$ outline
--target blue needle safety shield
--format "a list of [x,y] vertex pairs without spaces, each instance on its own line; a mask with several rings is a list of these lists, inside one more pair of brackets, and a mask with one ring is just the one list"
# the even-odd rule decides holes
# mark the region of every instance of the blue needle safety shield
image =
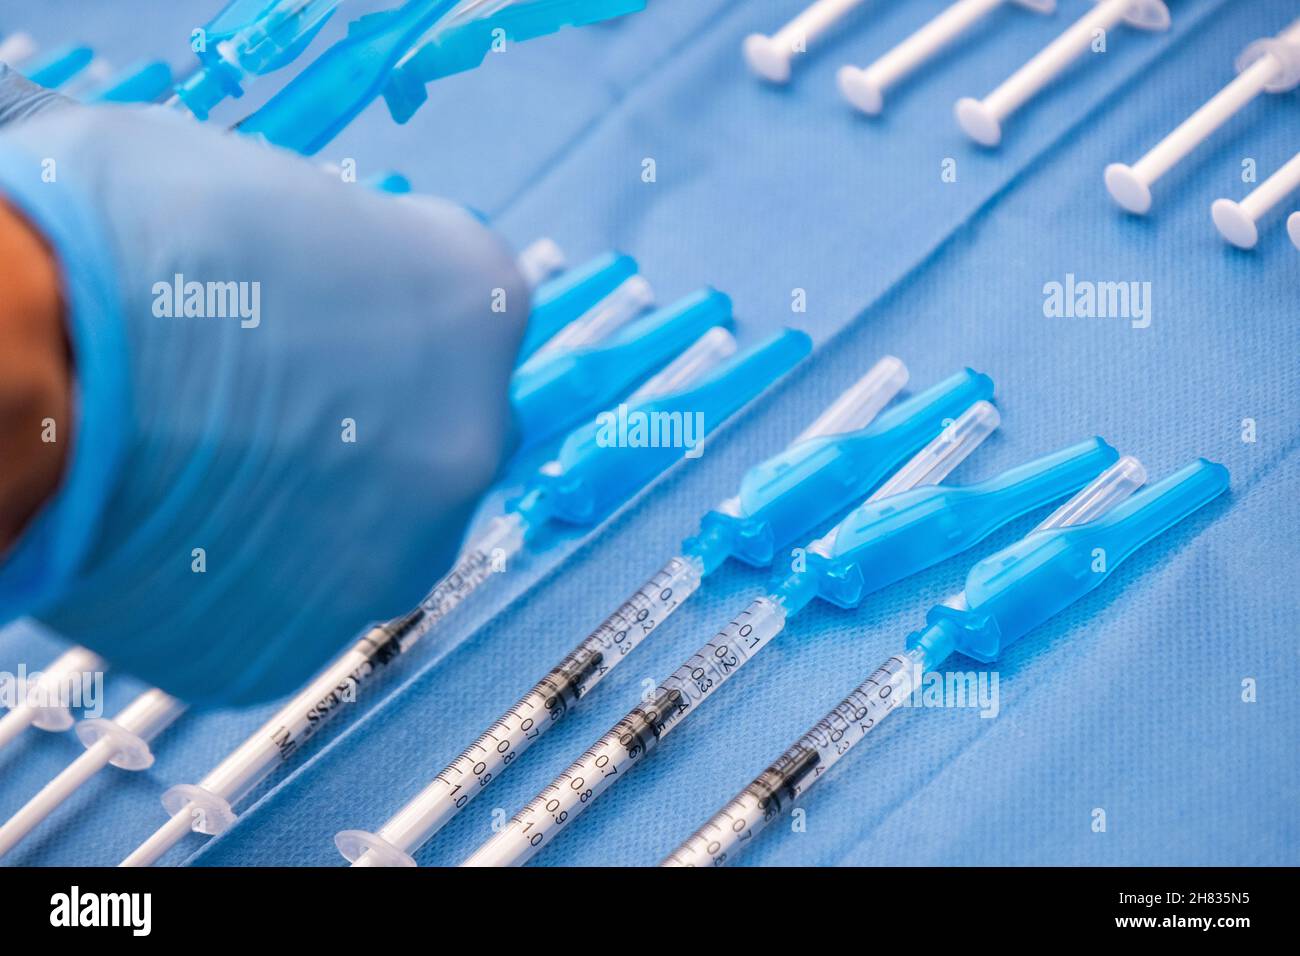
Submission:
[[871,425],[823,435],[812,428],[782,453],[753,468],[743,478],[739,495],[705,516],[699,536],[687,545],[689,550],[702,558],[707,566],[715,566],[729,555],[754,566],[769,566],[778,548],[791,542],[806,529],[818,525],[862,497],[906,457],[919,449],[974,402],[993,397],[993,381],[987,376],[967,368],[882,414]]
[[519,356],[521,364],[563,328],[592,308],[638,271],[637,262],[630,256],[612,250],[543,283],[534,293],[533,304]]
[[632,323],[592,346],[553,353],[539,353],[517,369],[511,384],[511,398],[524,445],[535,445],[565,430],[611,402],[690,345],[712,327],[729,325],[732,317],[731,299],[722,293],[707,287]]
[[[1094,438],[1027,463],[981,482],[963,486],[929,485],[867,502],[846,517],[833,531],[807,550],[807,569],[782,583],[783,592],[797,596],[806,591],[845,609],[858,606],[863,597],[970,548],[1004,524],[1081,488],[1118,459],[1118,452],[1100,438]],[[795,603],[806,603],[808,597],[796,597]]]
[[924,646],[928,658],[938,659],[954,649],[980,662],[992,662],[1015,640],[1097,587],[1138,548],[1228,490],[1228,470],[1219,464],[1199,459],[1155,485],[1145,488],[1086,523],[1036,530],[1016,544],[976,564],[968,576],[963,600],[937,606],[927,614],[927,629],[909,636],[908,647]]

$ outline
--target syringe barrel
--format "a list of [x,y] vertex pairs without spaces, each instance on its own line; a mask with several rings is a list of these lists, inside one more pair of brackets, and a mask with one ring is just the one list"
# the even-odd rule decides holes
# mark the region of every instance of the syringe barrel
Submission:
[[181,701],[159,689],[155,688],[140,694],[126,706],[114,719],[115,723],[147,742],[176,720],[186,707]]
[[1272,93],[1286,92],[1300,85],[1300,19],[1296,19],[1275,37],[1260,39],[1249,45],[1236,60],[1237,71],[1248,71],[1261,60],[1270,60],[1276,68],[1266,85],[1265,90]]
[[666,564],[508,710],[489,729],[447,766],[420,792],[383,825],[377,836],[406,854],[413,854],[540,738],[567,715],[569,708],[586,695],[699,588],[703,568],[687,557],[673,557]]
[[912,694],[922,675],[921,654],[897,654],[885,662],[736,796],[660,864],[673,867],[720,866],[729,862],[781,813],[827,773],[831,767]]
[[198,785],[235,805],[294,754],[319,728],[339,711],[346,702],[355,701],[358,687],[389,659],[391,639],[382,627],[376,627],[323,672],[207,775]]

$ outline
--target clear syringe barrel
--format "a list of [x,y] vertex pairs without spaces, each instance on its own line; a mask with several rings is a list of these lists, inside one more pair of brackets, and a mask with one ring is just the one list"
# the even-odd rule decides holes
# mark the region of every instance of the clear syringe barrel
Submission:
[[975,403],[955,420],[949,423],[936,439],[926,446],[873,492],[868,500],[877,501],[913,488],[941,483],[977,447],[1000,426],[1000,414],[992,403],[983,400]]
[[[773,820],[914,692],[926,670],[938,666],[947,655],[928,653],[923,645],[889,658],[793,745],[666,858],[663,866],[721,866],[730,860]],[[1125,455],[1036,527],[1035,532],[1082,524],[1105,514],[1136,491],[1146,480],[1146,471],[1137,459]],[[965,608],[965,595],[958,593],[943,603],[958,608]]]
[[[565,716],[569,706],[586,694],[697,590],[709,570],[698,556],[688,553],[671,559],[568,655],[376,833],[347,829],[336,836],[336,844],[346,858],[361,866],[415,865],[411,856],[548,729]],[[889,355],[840,396],[799,439],[864,427],[905,383],[908,373],[900,360]],[[676,390],[701,376],[735,351],[735,341],[727,331],[716,327],[638,390],[629,403]]]
[[680,723],[687,713],[717,691],[727,679],[783,629],[786,616],[783,608],[773,598],[758,598],[654,690],[649,702],[636,706],[510,820],[504,828],[463,863],[467,866],[521,866],[563,831],[617,779],[622,777]]
[[[525,862],[610,785],[621,771],[627,771],[784,629],[787,616],[798,612],[811,596],[807,589],[759,597],[675,671],[654,691],[650,701],[633,709],[575,763],[512,819],[509,825],[467,861],[467,865],[517,865]],[[930,481],[937,481],[966,456],[998,425],[997,411],[989,402],[977,402],[898,471],[903,477],[893,485],[900,492]]]
[[650,283],[641,275],[632,275],[627,278],[606,297],[581,316],[560,330],[534,352],[528,361],[533,362],[545,356],[587,346],[599,341],[633,319],[654,302],[654,294]]
[[868,425],[907,383],[909,372],[900,358],[886,354],[864,375],[840,395],[834,402],[791,442],[791,446],[813,438],[840,434],[858,430]]
[[361,866],[415,865],[411,856],[540,738],[567,715],[571,707],[581,700],[699,588],[704,570],[696,561],[675,556],[570,652],[508,710],[374,834],[352,829],[336,835],[336,844],[346,858]]
[[358,688],[399,655],[406,653],[491,576],[496,565],[517,553],[523,545],[524,529],[516,514],[495,518],[485,533],[464,551],[453,567],[411,613],[373,628],[199,784],[234,805],[277,767],[295,754],[345,703],[356,702]]
[[733,335],[726,329],[716,325],[694,342],[675,359],[637,388],[624,402],[630,405],[683,389],[715,368],[737,351],[737,343]]
[[374,626],[196,785],[181,784],[163,793],[163,805],[173,819],[123,862],[126,866],[151,865],[187,833],[175,821],[188,817],[191,829],[211,836],[223,832],[236,820],[235,805],[291,757],[347,704],[357,701],[360,688],[394,659],[406,652],[484,583],[504,560],[518,553],[523,545],[527,525],[517,512],[495,518],[414,610],[385,624]]
[[721,866],[742,849],[893,710],[909,698],[922,674],[919,650],[892,656],[709,820],[663,860],[661,865],[676,867]]

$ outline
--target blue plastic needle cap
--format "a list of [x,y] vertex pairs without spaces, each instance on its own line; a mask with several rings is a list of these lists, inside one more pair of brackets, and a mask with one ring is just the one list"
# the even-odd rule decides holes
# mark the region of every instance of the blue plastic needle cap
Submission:
[[697,457],[705,451],[702,439],[789,371],[811,351],[811,341],[805,333],[787,329],[729,359],[699,381],[683,389],[626,405],[601,415],[593,422],[576,429],[566,438],[555,461],[538,471],[532,490],[542,492],[532,498],[528,493],[521,500],[544,499],[547,514],[573,524],[589,524],[606,516],[679,459]]
[[1228,488],[1229,474],[1223,466],[1201,458],[1166,479],[1133,495],[1096,519],[1073,526],[1036,531],[1014,545],[980,562],[970,572],[966,584],[964,609],[942,605],[930,610],[928,630],[912,635],[908,646],[949,640],[955,650],[982,662],[993,662],[1011,643],[1100,585],[1135,550],[1222,494]]
[[966,369],[886,411],[870,425],[841,434],[820,435],[796,442],[784,451],[749,470],[742,479],[740,493],[725,511],[718,509],[707,514],[702,521],[700,535],[685,544],[688,550],[702,557],[708,567],[730,556],[754,566],[769,566],[779,548],[793,542],[860,499],[911,454],[917,451],[974,402],[992,397],[993,381],[981,373]]
[[611,250],[542,284],[535,292],[533,306],[519,357],[521,364],[564,327],[582,315],[611,293],[625,280],[638,272],[638,265],[632,257]]
[[1093,438],[1017,467],[985,481],[963,486],[929,485],[868,502],[853,512],[827,537],[825,554],[809,549],[806,573],[819,578],[818,596],[842,607],[855,607],[868,594],[947,559],[971,547],[1008,522],[1082,488],[1118,458],[1116,450],[1099,438]]
[[522,441],[527,446],[537,444],[569,428],[626,394],[635,384],[672,359],[711,328],[730,323],[732,308],[729,296],[708,287],[639,319],[593,346],[569,351],[540,354],[516,371],[511,388],[511,399]]

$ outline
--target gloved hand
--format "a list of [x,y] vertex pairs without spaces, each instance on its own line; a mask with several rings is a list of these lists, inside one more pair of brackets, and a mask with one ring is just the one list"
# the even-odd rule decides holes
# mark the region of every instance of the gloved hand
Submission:
[[43,234],[59,262],[76,385],[75,421],[58,423],[58,440],[72,442],[63,482],[0,565],[0,621],[29,613],[112,663],[193,703],[245,703],[293,691],[369,623],[410,609],[451,562],[473,507],[502,460],[509,430],[508,382],[528,308],[528,292],[505,245],[469,214],[451,203],[387,196],[323,173],[309,162],[167,113],[33,101],[31,85],[0,71],[0,120],[41,109],[0,129],[0,195]]

